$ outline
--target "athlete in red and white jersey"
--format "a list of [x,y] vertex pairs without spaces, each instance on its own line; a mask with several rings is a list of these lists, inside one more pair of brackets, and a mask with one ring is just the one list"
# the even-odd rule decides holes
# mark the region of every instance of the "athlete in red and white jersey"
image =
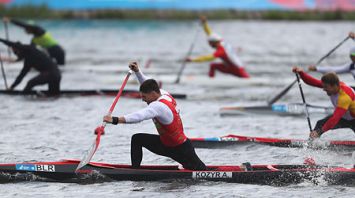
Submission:
[[208,40],[209,44],[212,48],[216,49],[214,53],[209,55],[202,56],[195,58],[188,57],[186,60],[188,62],[201,62],[212,61],[218,58],[222,60],[222,63],[211,63],[210,65],[209,76],[214,78],[215,74],[215,70],[219,70],[219,71],[243,78],[249,78],[249,75],[244,68],[242,62],[237,55],[237,54],[233,47],[223,40],[222,37],[217,34],[212,32],[209,26],[205,17],[201,17],[202,24],[205,31],[208,36]]
[[194,148],[189,140],[184,133],[183,125],[180,117],[179,112],[176,108],[176,101],[169,93],[163,90],[160,90],[158,83],[153,79],[148,79],[139,69],[137,63],[131,63],[129,67],[134,71],[140,83],[140,90],[142,98],[148,105],[147,107],[143,109],[130,114],[119,117],[105,116],[104,121],[108,123],[116,124],[131,123],[137,123],[146,120],[153,119],[159,135],[139,133],[133,135],[131,141],[131,155],[132,167],[139,168],[143,157],[142,149],[143,147],[154,153],[171,158],[183,165],[184,168],[194,170],[205,170],[206,166],[199,158],[196,154]]
[[323,119],[318,121],[314,129],[310,134],[310,138],[315,138],[320,137],[324,133],[332,129],[343,128],[351,128],[355,133],[355,94],[353,89],[349,86],[342,82],[340,82],[338,76],[334,73],[327,73],[322,76],[321,80],[314,78],[306,73],[299,67],[294,67],[292,72],[298,73],[304,82],[312,86],[318,87],[323,89],[327,94],[330,97],[331,101],[335,108],[333,115],[328,116]]

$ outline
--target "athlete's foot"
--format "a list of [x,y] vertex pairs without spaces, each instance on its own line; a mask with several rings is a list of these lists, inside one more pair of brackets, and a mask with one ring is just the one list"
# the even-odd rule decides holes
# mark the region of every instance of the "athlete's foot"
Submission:
[[136,165],[132,165],[131,168],[134,169],[140,169],[141,167]]
[[244,162],[246,163],[241,163],[243,164],[239,167],[244,171],[253,171],[253,169],[250,163],[248,162]]

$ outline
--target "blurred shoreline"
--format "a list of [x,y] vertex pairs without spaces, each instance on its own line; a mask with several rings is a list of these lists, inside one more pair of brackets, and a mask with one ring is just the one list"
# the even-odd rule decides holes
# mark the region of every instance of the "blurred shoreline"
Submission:
[[295,11],[273,10],[251,11],[229,9],[213,10],[138,10],[140,9],[134,10],[109,9],[101,10],[52,10],[45,5],[37,6],[30,5],[24,6],[19,6],[5,7],[0,4],[0,12],[4,16],[23,18],[50,19],[140,19],[138,20],[145,19],[150,20],[154,19],[169,20],[189,20],[196,19],[201,15],[206,15],[209,19],[222,20],[230,19],[255,20],[285,20],[304,21],[308,20],[313,21],[344,20],[355,20],[355,12],[337,10],[333,11],[321,11],[317,10]]

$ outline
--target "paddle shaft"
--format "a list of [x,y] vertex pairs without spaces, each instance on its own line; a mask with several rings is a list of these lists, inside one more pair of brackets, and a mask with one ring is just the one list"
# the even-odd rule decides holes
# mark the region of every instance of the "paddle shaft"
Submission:
[[324,56],[320,59],[319,58],[318,62],[315,64],[318,65],[326,58],[330,55],[338,48],[350,38],[348,35],[347,37],[332,49]]
[[294,81],[284,89],[278,94],[273,98],[272,99],[268,101],[268,105],[270,106],[276,102],[277,101],[291,89],[296,82],[296,80]]
[[[86,154],[81,161],[76,169],[76,171],[83,167],[90,162],[97,149],[99,145],[102,132],[106,125],[106,122],[103,122],[101,126],[103,128],[97,134],[97,136],[94,142]],[[109,110],[108,115],[111,115],[118,101],[129,78],[132,73],[132,69],[131,71],[130,69],[122,84],[117,95],[116,96],[114,101],[111,106]]]
[[144,68],[149,68],[152,62],[152,60],[150,59],[148,59],[145,64]]
[[5,72],[2,59],[1,54],[0,55],[0,59],[1,69],[2,75],[4,80],[5,88],[8,89],[8,86]]
[[[130,70],[129,71],[122,84],[120,89],[119,90],[118,94],[116,95],[115,99],[112,104],[109,110],[108,115],[111,115],[119,99],[122,94],[123,90],[127,83],[130,76],[133,72],[134,71]],[[106,126],[106,122],[103,122],[102,125],[104,127]]]
[[308,125],[311,132],[312,130],[312,128],[310,119],[308,111],[308,108],[305,98],[302,87],[299,75],[300,74],[296,73],[297,83],[298,81],[299,88],[302,98],[303,103],[305,107],[306,115],[308,123]]
[[[278,94],[275,97],[268,101],[268,105],[271,105],[277,101],[284,95],[288,92],[297,81],[297,79],[292,82],[284,89]],[[345,42],[351,37],[348,36],[337,45],[332,49],[325,55],[319,59],[315,65],[317,66],[318,65],[326,58],[330,55]]]
[[[2,23],[4,24],[5,36],[7,41],[9,41],[9,34],[8,27],[8,23],[9,22],[5,21]],[[11,57],[11,52],[10,47],[7,48],[8,54],[8,56]]]
[[175,82],[177,85],[180,81],[180,79],[182,75],[183,71],[185,68],[187,62],[186,59],[187,58],[191,55],[192,52],[197,38],[199,31],[199,26],[198,29],[196,31],[195,35],[191,44],[187,53],[178,73],[177,78]]

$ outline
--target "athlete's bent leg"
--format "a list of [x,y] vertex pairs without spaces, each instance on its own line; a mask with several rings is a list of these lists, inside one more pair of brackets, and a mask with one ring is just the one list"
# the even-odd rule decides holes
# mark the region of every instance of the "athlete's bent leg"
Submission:
[[230,74],[238,77],[244,78],[248,78],[250,77],[248,73],[247,73],[243,67],[237,67],[233,65],[223,65],[223,67],[219,67],[218,70],[224,73]]
[[165,149],[160,140],[160,139],[159,135],[148,134],[142,133],[137,133],[139,134],[134,134],[131,139],[131,159],[132,167],[135,168],[139,168],[142,160],[143,154],[142,148],[144,147],[145,148],[156,154],[164,156],[168,156],[167,152],[166,154],[167,149]]
[[34,86],[40,85],[48,83],[49,80],[48,75],[44,74],[40,74],[38,75],[30,80],[29,80],[24,89],[24,93],[25,92],[31,91]]
[[206,170],[206,166],[200,159],[197,155],[194,148],[191,143],[189,139],[187,139],[184,143],[180,145],[173,148],[171,152],[171,156],[170,157],[181,164],[182,164],[185,169],[194,170]]
[[243,67],[237,67],[233,65],[226,65],[223,63],[212,63],[210,66],[209,76],[212,77],[216,76],[215,75],[215,70],[217,70],[223,73],[230,74],[231,74],[238,77],[244,78],[248,78],[250,77],[249,75]]
[[[334,129],[345,128],[349,128],[353,130],[355,133],[355,120],[346,120],[342,118],[338,121],[338,123],[332,128]],[[322,128],[327,121],[328,121],[331,116],[331,115],[326,117],[325,118],[320,120],[317,122],[315,127],[314,130],[318,132],[319,135],[322,135]]]
[[58,70],[58,73],[53,74],[51,79],[48,84],[48,91],[50,96],[55,96],[60,95],[60,86],[61,76]]
[[223,63],[212,63],[210,64],[209,77],[213,78],[215,75],[215,70],[218,70],[224,72],[221,70],[223,70],[225,66],[224,65]]
[[61,46],[57,45],[55,46],[51,46],[53,47],[48,48],[48,51],[50,55],[55,61],[58,65],[64,65],[65,63],[65,52]]
[[243,67],[233,67],[232,72],[231,70],[231,74],[232,74],[239,77],[244,78],[250,78],[250,77],[249,75]]

